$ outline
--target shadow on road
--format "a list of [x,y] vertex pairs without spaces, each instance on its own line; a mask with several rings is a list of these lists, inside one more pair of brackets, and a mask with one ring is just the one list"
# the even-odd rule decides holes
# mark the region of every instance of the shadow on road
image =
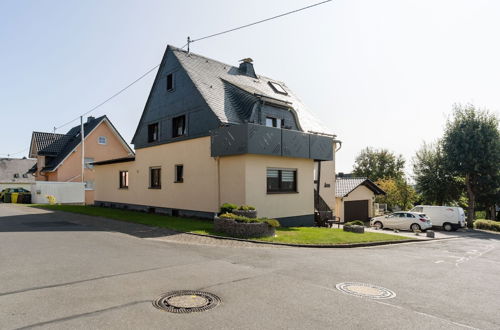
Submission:
[[[141,238],[151,238],[169,236],[183,234],[166,228],[151,227],[144,225],[100,217],[90,216],[73,213],[46,210],[33,208],[29,209],[29,213],[18,215],[4,215],[0,214],[0,232],[40,232],[69,231],[73,232],[78,231],[96,231],[117,232],[126,234]],[[18,209],[19,214],[26,210]]]

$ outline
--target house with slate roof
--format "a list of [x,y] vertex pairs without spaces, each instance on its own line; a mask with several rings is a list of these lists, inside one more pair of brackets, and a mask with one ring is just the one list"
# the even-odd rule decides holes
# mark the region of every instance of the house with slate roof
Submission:
[[106,116],[96,118],[89,116],[84,124],[84,174],[82,179],[81,129],[80,125],[73,127],[65,134],[58,134],[43,132],[33,132],[30,146],[29,157],[36,158],[36,162],[30,171],[35,177],[37,181],[86,182],[85,200],[86,204],[93,204],[94,198],[94,169],[93,162],[125,157],[134,157],[133,151]]
[[346,175],[340,174],[336,179],[336,216],[339,218],[341,222],[346,222],[356,220],[366,221],[370,218],[375,216],[375,211],[374,207],[376,195],[385,195],[385,192],[369,179],[362,177],[353,177],[350,175]]
[[30,159],[22,158],[24,159],[8,158],[0,158],[0,191],[6,188],[23,188],[31,191],[31,186],[35,181],[34,176],[29,172],[36,162],[36,159]]
[[258,74],[249,58],[242,60],[239,66],[234,66],[177,48],[168,46],[162,60],[132,141],[136,150],[136,158],[96,162],[96,179],[95,204],[170,214],[211,218],[224,202],[256,206],[259,216],[279,219],[283,225],[313,225],[315,211],[333,211],[335,207],[335,152],[340,142],[307,108],[284,82]]

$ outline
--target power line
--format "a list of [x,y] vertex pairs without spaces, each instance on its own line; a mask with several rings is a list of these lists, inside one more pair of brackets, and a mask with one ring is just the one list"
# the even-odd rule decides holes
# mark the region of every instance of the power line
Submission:
[[[311,5],[287,12],[268,18],[227,30],[196,39],[191,40],[188,36],[188,42],[181,49],[185,48],[187,45],[189,47],[190,43],[210,38],[231,32],[248,27],[272,20],[285,16],[308,9],[314,7],[333,1],[334,0],[328,0],[317,3]],[[113,99],[122,93],[130,87],[145,77],[160,66],[160,64],[158,64],[143,74],[135,80],[102,102],[92,108],[88,111],[73,119],[57,127],[54,127],[54,132],[59,129],[72,123],[80,119],[80,116],[84,116],[94,111],[105,104]]]
[[69,121],[62,125],[57,127],[54,127],[54,131],[63,127],[81,118],[80,117],[80,116],[84,116],[92,112],[108,102],[114,98],[119,95],[133,85],[145,77],[160,66],[160,64],[158,64],[152,68],[122,89],[114,94],[110,97],[105,100],[92,108],[88,111],[84,113],[70,121]]
[[188,42],[185,46],[181,47],[183,48],[191,43],[202,40],[217,36],[238,30],[265,22],[285,16],[298,12],[314,7],[333,1],[334,0],[328,0],[317,3],[304,7],[284,13],[268,18],[264,19],[251,23],[241,26],[220,32],[196,39],[194,39],[190,40],[188,36]]
[[3,156],[8,156],[6,157],[10,158],[10,156],[16,155],[24,152],[28,150],[30,148],[26,148],[22,150],[17,152],[5,154],[0,154]]

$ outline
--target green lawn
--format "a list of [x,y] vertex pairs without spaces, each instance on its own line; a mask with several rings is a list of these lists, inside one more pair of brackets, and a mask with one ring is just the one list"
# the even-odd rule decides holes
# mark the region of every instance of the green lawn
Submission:
[[[95,216],[99,216],[117,220],[142,224],[151,226],[167,228],[181,232],[188,232],[200,234],[208,234],[225,236],[213,231],[213,223],[209,220],[175,217],[156,214],[150,214],[132,211],[100,207],[73,205],[32,205],[35,207],[40,207],[45,209],[63,211]],[[384,241],[405,240],[410,238],[400,236],[378,233],[370,233],[358,234],[344,231],[340,229],[336,229],[309,227],[276,228],[276,237],[258,238],[254,239],[263,241],[298,244],[340,244]]]

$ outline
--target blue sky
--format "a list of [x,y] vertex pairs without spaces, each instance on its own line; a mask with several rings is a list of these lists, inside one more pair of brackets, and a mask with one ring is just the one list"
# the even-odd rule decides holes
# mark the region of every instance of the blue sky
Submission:
[[[387,148],[402,155],[409,161],[423,141],[433,141],[441,136],[453,104],[470,102],[499,114],[500,110],[500,44],[498,40],[500,29],[500,0],[338,0],[319,7],[232,33],[192,44],[191,51],[234,65],[242,58],[251,57],[257,73],[285,81],[323,122],[333,130],[345,144],[338,154],[337,170],[347,172],[351,171],[355,157],[363,147]],[[78,116],[113,94],[159,62],[167,44],[183,47],[188,35],[197,38],[317,2],[293,0],[286,1],[196,1],[112,0],[90,1],[25,1],[3,0],[0,5],[0,154],[14,153],[28,148],[32,131],[48,131]],[[107,114],[126,140],[130,142],[154,79],[153,73],[92,114],[96,116]],[[64,134],[77,121],[57,131]],[[26,152],[15,155],[22,157]]]

